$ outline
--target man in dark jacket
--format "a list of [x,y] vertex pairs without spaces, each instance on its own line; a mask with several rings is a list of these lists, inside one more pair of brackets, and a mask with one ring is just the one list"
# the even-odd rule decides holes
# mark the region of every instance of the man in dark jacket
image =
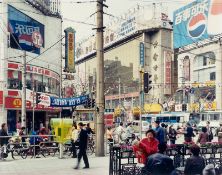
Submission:
[[82,126],[84,126],[82,122],[81,122],[77,125],[79,125],[79,127],[81,130],[79,134],[79,146],[78,161],[77,166],[74,168],[77,169],[79,168],[79,166],[80,163],[82,156],[85,164],[85,165],[84,169],[89,168],[89,164],[88,159],[86,152],[87,148],[88,134],[86,130],[82,128],[84,127]]
[[[7,145],[8,143],[8,139],[10,138],[4,136],[8,136],[7,130],[7,126],[6,123],[3,123],[1,126],[0,135],[0,146]],[[2,135],[4,137],[1,138]]]
[[192,137],[194,136],[193,129],[194,128],[192,128],[190,123],[188,123],[187,122],[186,127],[184,135],[184,138],[185,142],[192,142]]
[[155,127],[156,134],[156,138],[159,142],[160,143],[165,143],[165,138],[164,140],[165,136],[163,127],[160,127],[160,121],[155,121],[155,125],[156,129]]
[[158,146],[158,153],[153,154],[148,157],[147,160],[146,164],[142,171],[142,175],[148,174],[157,175],[169,175],[173,172],[174,168],[173,161],[170,157],[164,154],[165,150],[166,152],[167,147],[166,143],[160,143]]

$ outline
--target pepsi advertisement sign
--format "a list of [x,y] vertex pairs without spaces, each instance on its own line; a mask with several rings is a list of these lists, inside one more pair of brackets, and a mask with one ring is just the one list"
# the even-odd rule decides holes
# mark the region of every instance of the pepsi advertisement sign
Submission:
[[40,54],[40,48],[45,46],[44,45],[44,25],[35,20],[13,7],[9,5],[8,6],[8,30],[10,33],[10,47],[16,49],[20,49],[37,54]]
[[217,35],[222,33],[222,22],[218,22],[222,20],[222,9],[221,4],[222,6],[221,0],[197,0],[175,11],[173,17],[174,25],[173,29],[174,39],[174,48],[178,48],[209,38],[210,36]]

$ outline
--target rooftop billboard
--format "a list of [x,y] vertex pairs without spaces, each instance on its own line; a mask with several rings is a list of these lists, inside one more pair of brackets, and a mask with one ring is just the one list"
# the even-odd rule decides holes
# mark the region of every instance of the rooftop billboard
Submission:
[[38,54],[40,54],[40,48],[45,46],[44,45],[44,25],[42,24],[30,17],[13,7],[9,5],[8,8],[8,30],[10,33],[10,47],[16,49],[21,49],[30,52]]
[[179,48],[202,40],[207,39],[211,36],[217,35],[222,33],[222,23],[218,21],[222,21],[222,5],[221,0],[197,0],[175,11],[173,17],[174,27],[173,25],[174,43],[174,48]]

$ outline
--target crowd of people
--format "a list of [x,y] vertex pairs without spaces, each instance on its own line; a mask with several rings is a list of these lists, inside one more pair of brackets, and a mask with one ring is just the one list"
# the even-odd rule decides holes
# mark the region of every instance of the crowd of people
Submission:
[[[179,137],[183,136],[184,140],[183,140],[185,143],[194,142],[197,144],[204,144],[208,142],[211,142],[214,138],[214,136],[217,136],[218,140],[218,142],[222,142],[222,122],[221,122],[219,127],[215,129],[215,132],[213,132],[209,121],[206,122],[206,126],[201,127],[203,128],[197,128],[197,127],[194,123],[192,126],[189,122],[185,123],[183,123],[180,127],[179,125],[175,128],[173,124],[169,125],[168,125],[164,123],[160,123],[160,121],[155,121],[149,129],[153,129],[156,133],[156,137],[159,142],[159,143],[163,143],[174,144],[176,143]],[[132,123],[128,123],[124,125],[121,121],[118,127],[108,127],[106,132],[107,136],[107,139],[111,142],[119,144],[128,142],[130,139],[131,141],[136,139],[135,132]],[[193,139],[196,138],[198,139]]]
[[178,138],[179,137],[183,136],[183,140],[182,143],[186,143],[192,145],[190,148],[190,152],[193,153],[191,157],[187,159],[183,171],[185,175],[191,175],[195,174],[204,175],[215,175],[216,172],[213,164],[205,165],[205,159],[199,155],[200,151],[200,145],[205,144],[208,142],[212,142],[214,135],[218,137],[218,142],[222,142],[222,123],[220,123],[220,126],[213,132],[209,121],[206,122],[206,126],[203,126],[199,132],[196,125],[192,125],[188,122],[176,128],[172,125],[169,126],[159,121],[155,121],[152,126],[145,134],[145,138],[141,139],[135,137],[135,134],[132,125],[132,123],[128,123],[124,128],[124,123],[120,123],[118,127],[114,128],[107,128],[107,137],[109,141],[118,144],[128,143],[129,139],[134,138],[134,141],[131,143],[139,164],[144,165],[143,169],[142,167],[143,174],[160,175],[174,175],[182,173],[174,168],[173,161],[170,157],[164,154],[168,146],[176,143]]

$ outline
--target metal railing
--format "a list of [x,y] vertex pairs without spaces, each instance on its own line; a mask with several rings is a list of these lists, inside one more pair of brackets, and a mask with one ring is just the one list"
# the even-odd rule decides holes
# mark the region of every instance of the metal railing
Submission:
[[[110,148],[110,158],[109,171],[109,175],[127,175],[142,175],[142,168],[139,166],[137,166],[137,159],[132,149],[132,148],[133,147],[121,145],[123,146],[114,146]],[[172,158],[174,163],[174,167],[176,168],[185,166],[186,159],[190,157],[191,156],[190,149],[190,145],[179,144],[175,144],[168,147],[165,154]],[[206,166],[207,164],[222,165],[222,143],[211,143],[213,144],[205,145],[200,147],[200,156],[202,156],[205,160]]]
[[[0,136],[0,159],[4,159],[3,160],[11,153],[12,158],[15,159],[14,155],[18,155],[20,156],[24,159],[25,158],[29,155],[33,158],[40,154],[44,156],[45,158],[45,153],[49,154],[51,150],[55,155],[56,150],[57,151],[59,151],[59,145],[60,143],[56,141],[51,141],[51,139],[57,137],[54,135],[25,135],[21,136]],[[27,141],[23,142],[22,141],[24,137],[26,140]],[[8,143],[6,144],[2,145],[4,144],[2,143]],[[44,139],[45,137],[45,141]],[[47,137],[47,141],[46,139]]]

